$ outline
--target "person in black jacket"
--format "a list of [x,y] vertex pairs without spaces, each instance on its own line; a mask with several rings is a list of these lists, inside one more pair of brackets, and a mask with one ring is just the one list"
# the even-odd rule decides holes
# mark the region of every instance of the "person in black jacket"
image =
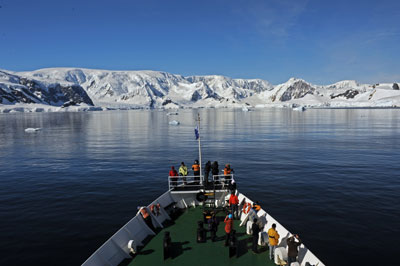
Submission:
[[291,263],[297,261],[298,251],[298,246],[302,245],[301,244],[301,241],[298,236],[297,234],[296,234],[287,239],[288,251],[288,266],[290,266]]
[[[220,174],[219,173],[218,162],[216,161],[214,161],[211,166],[211,171],[213,176],[216,175]],[[218,181],[218,177],[215,177],[215,181],[217,182]]]
[[257,251],[259,235],[260,229],[258,223],[257,225],[257,220],[258,219],[254,218],[252,226],[252,234],[253,238],[252,245],[252,249],[253,253],[257,253],[259,251]]
[[211,162],[209,161],[205,164],[204,171],[204,178],[205,184],[207,187],[208,183],[208,180],[209,174],[211,170]]

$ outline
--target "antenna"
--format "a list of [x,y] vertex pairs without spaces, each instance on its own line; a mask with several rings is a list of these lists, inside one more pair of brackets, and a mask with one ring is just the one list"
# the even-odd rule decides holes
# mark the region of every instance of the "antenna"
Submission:
[[200,128],[200,123],[201,119],[200,118],[200,114],[198,113],[197,121],[198,125],[197,124],[198,134],[198,141],[199,157],[200,174],[200,178],[203,185],[204,182],[202,174],[202,160],[201,151]]

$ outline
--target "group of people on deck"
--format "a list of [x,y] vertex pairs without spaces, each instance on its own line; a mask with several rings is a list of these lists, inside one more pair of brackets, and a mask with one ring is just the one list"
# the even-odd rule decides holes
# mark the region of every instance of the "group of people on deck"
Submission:
[[[188,184],[187,183],[188,169],[184,162],[181,162],[178,172],[173,165],[170,170],[169,175],[171,182],[172,187],[178,185],[179,176],[180,176],[184,185]],[[204,183],[206,186],[209,182],[209,176],[211,172],[214,180],[217,182],[219,181],[219,166],[217,161],[212,162],[208,161],[204,166],[203,170],[204,174]],[[200,165],[198,160],[195,160],[193,166],[192,164],[192,168],[194,179],[194,184],[200,184]],[[231,184],[232,176],[234,172],[230,165],[231,164],[226,164],[224,170],[224,183],[228,185]]]
[[[239,219],[239,214],[238,209],[239,201],[236,194],[233,190],[228,201],[230,209],[230,213],[224,218],[226,236],[225,241],[225,246],[232,242],[232,237],[236,241],[235,235],[235,231],[233,227],[233,219]],[[248,219],[252,222],[251,226],[252,244],[252,250],[254,254],[258,253],[257,249],[259,240],[259,233],[263,231],[265,224],[258,218],[257,213],[262,208],[258,202],[254,202],[248,213]],[[298,252],[298,248],[302,243],[298,235],[296,234],[287,239],[286,241],[288,248],[288,260],[287,265],[291,265],[291,263],[297,261]],[[276,225],[274,222],[271,227],[267,233],[268,237],[269,251],[269,256],[271,260],[273,260],[276,247],[278,246],[280,236],[276,229]],[[246,210],[244,206],[243,211]]]
[[[217,161],[207,161],[203,168],[204,178],[204,186],[213,180],[217,183],[227,184],[231,194],[227,202],[229,207],[227,214],[224,220],[225,240],[225,246],[228,246],[230,255],[232,249],[236,249],[237,245],[236,230],[234,230],[234,219],[240,219],[239,204],[241,209],[243,204],[243,213],[248,214],[248,218],[251,223],[250,232],[252,236],[252,250],[254,254],[258,253],[258,245],[260,233],[264,231],[265,225],[265,221],[263,222],[261,217],[256,214],[261,209],[261,205],[257,202],[244,204],[243,201],[240,205],[236,190],[236,184],[232,177],[233,171],[229,164],[226,164],[224,170],[223,181],[219,179],[219,166]],[[216,234],[218,227],[218,220],[214,212],[203,222],[199,222],[197,242],[206,242],[206,231],[203,227],[203,224],[208,224],[208,231],[210,232],[212,241],[216,241]],[[266,239],[262,238],[262,241],[267,241],[269,246],[269,258],[274,261],[274,254],[280,240],[280,236],[276,229],[276,225],[274,222],[267,232]],[[297,261],[298,249],[302,242],[297,234],[288,238],[286,242],[288,249],[288,258],[287,265]],[[186,165],[182,162],[177,172],[172,165],[169,175],[171,180],[172,186],[177,186],[178,182],[178,176],[180,176],[183,184],[186,185],[190,181],[186,179],[189,171]],[[200,184],[200,163],[195,159],[192,169],[194,178],[193,180],[195,184]],[[209,180],[210,173],[213,178]]]

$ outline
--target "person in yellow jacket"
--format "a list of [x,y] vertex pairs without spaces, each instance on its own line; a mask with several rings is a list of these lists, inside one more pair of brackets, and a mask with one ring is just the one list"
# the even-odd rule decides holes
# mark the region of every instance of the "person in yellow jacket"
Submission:
[[276,230],[276,224],[272,224],[272,227],[268,230],[269,246],[270,246],[269,250],[269,254],[271,261],[274,257],[274,253],[275,249],[279,242],[279,237],[280,237],[277,231]]
[[183,182],[185,186],[187,184],[186,179],[187,174],[188,176],[188,171],[187,166],[183,163],[185,162],[181,162],[181,165],[179,169],[179,176],[182,176]]

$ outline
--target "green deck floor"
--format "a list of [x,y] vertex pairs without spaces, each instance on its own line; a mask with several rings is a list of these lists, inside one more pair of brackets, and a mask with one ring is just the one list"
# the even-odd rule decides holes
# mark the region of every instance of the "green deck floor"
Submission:
[[[207,243],[196,243],[196,237],[197,221],[202,220],[202,207],[188,209],[180,216],[176,219],[174,224],[164,229],[151,239],[135,258],[128,265],[183,265],[187,266],[230,265],[275,265],[268,257],[268,248],[258,246],[259,254],[253,254],[251,247],[251,236],[245,235],[245,227],[239,227],[239,221],[235,221],[234,226],[238,240],[238,256],[229,259],[228,248],[223,246],[225,233],[224,228],[225,224],[220,221],[217,234],[218,238],[216,242],[211,242],[209,233],[207,233]],[[164,261],[163,256],[162,243],[164,235],[164,231],[169,231],[171,236],[174,252],[173,257]]]

